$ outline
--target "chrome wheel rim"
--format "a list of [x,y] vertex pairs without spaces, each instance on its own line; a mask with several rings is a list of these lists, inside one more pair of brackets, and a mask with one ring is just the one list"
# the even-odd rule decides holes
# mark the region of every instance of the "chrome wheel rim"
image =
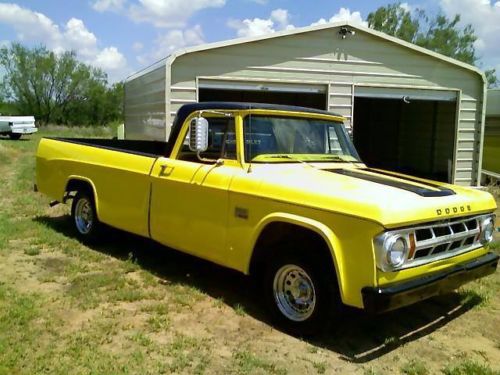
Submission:
[[85,198],[80,198],[76,204],[75,213],[75,223],[78,231],[83,234],[88,234],[90,231],[93,224],[93,209],[91,204],[89,200]]
[[278,308],[284,316],[293,321],[303,321],[307,319],[313,314],[316,301],[316,295],[314,285],[310,277],[304,269],[296,265],[284,265],[275,274],[273,285],[274,298]]

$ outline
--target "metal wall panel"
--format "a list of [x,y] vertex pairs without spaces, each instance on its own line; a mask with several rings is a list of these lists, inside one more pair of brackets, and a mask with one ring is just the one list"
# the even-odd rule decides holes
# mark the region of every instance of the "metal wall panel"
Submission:
[[138,75],[134,78],[125,82],[124,89],[124,101],[125,133],[125,139],[151,139],[164,140],[166,136],[166,119],[165,110],[166,106],[165,97],[165,77],[166,69],[164,64],[142,75]]

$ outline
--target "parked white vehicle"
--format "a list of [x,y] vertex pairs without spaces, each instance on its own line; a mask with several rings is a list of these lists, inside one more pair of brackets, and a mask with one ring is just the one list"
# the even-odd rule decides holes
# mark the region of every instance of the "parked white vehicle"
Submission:
[[8,135],[12,139],[18,140],[24,134],[32,134],[38,131],[35,124],[35,120],[34,116],[0,116],[0,135]]

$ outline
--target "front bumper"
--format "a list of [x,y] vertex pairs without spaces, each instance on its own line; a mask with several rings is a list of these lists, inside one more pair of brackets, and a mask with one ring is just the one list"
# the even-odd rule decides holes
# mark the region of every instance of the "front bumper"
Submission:
[[378,313],[388,311],[418,302],[436,295],[451,291],[470,281],[489,275],[495,272],[499,259],[497,254],[491,252],[466,263],[457,265],[447,270],[401,283],[385,287],[366,287],[362,289],[363,302],[365,310]]

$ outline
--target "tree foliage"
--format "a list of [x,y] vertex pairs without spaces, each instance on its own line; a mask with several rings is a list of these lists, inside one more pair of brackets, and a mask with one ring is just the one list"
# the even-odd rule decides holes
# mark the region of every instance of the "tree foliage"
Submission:
[[[470,64],[477,64],[478,60],[474,46],[474,42],[478,39],[471,24],[461,28],[460,25],[460,16],[458,15],[451,19],[441,14],[430,17],[422,10],[418,10],[411,12],[407,9],[402,7],[400,3],[396,3],[381,7],[368,15],[367,19],[369,27],[417,45],[461,61]],[[494,69],[485,72],[490,86],[498,83]]]
[[33,115],[42,124],[52,123],[74,125],[101,125],[121,119],[121,95],[123,91],[122,85],[118,84],[108,87],[106,74],[102,71],[85,64],[77,60],[75,52],[65,52],[61,54],[56,54],[42,46],[30,49],[16,43],[0,49],[0,64],[5,72],[3,81],[4,93],[18,114]]

